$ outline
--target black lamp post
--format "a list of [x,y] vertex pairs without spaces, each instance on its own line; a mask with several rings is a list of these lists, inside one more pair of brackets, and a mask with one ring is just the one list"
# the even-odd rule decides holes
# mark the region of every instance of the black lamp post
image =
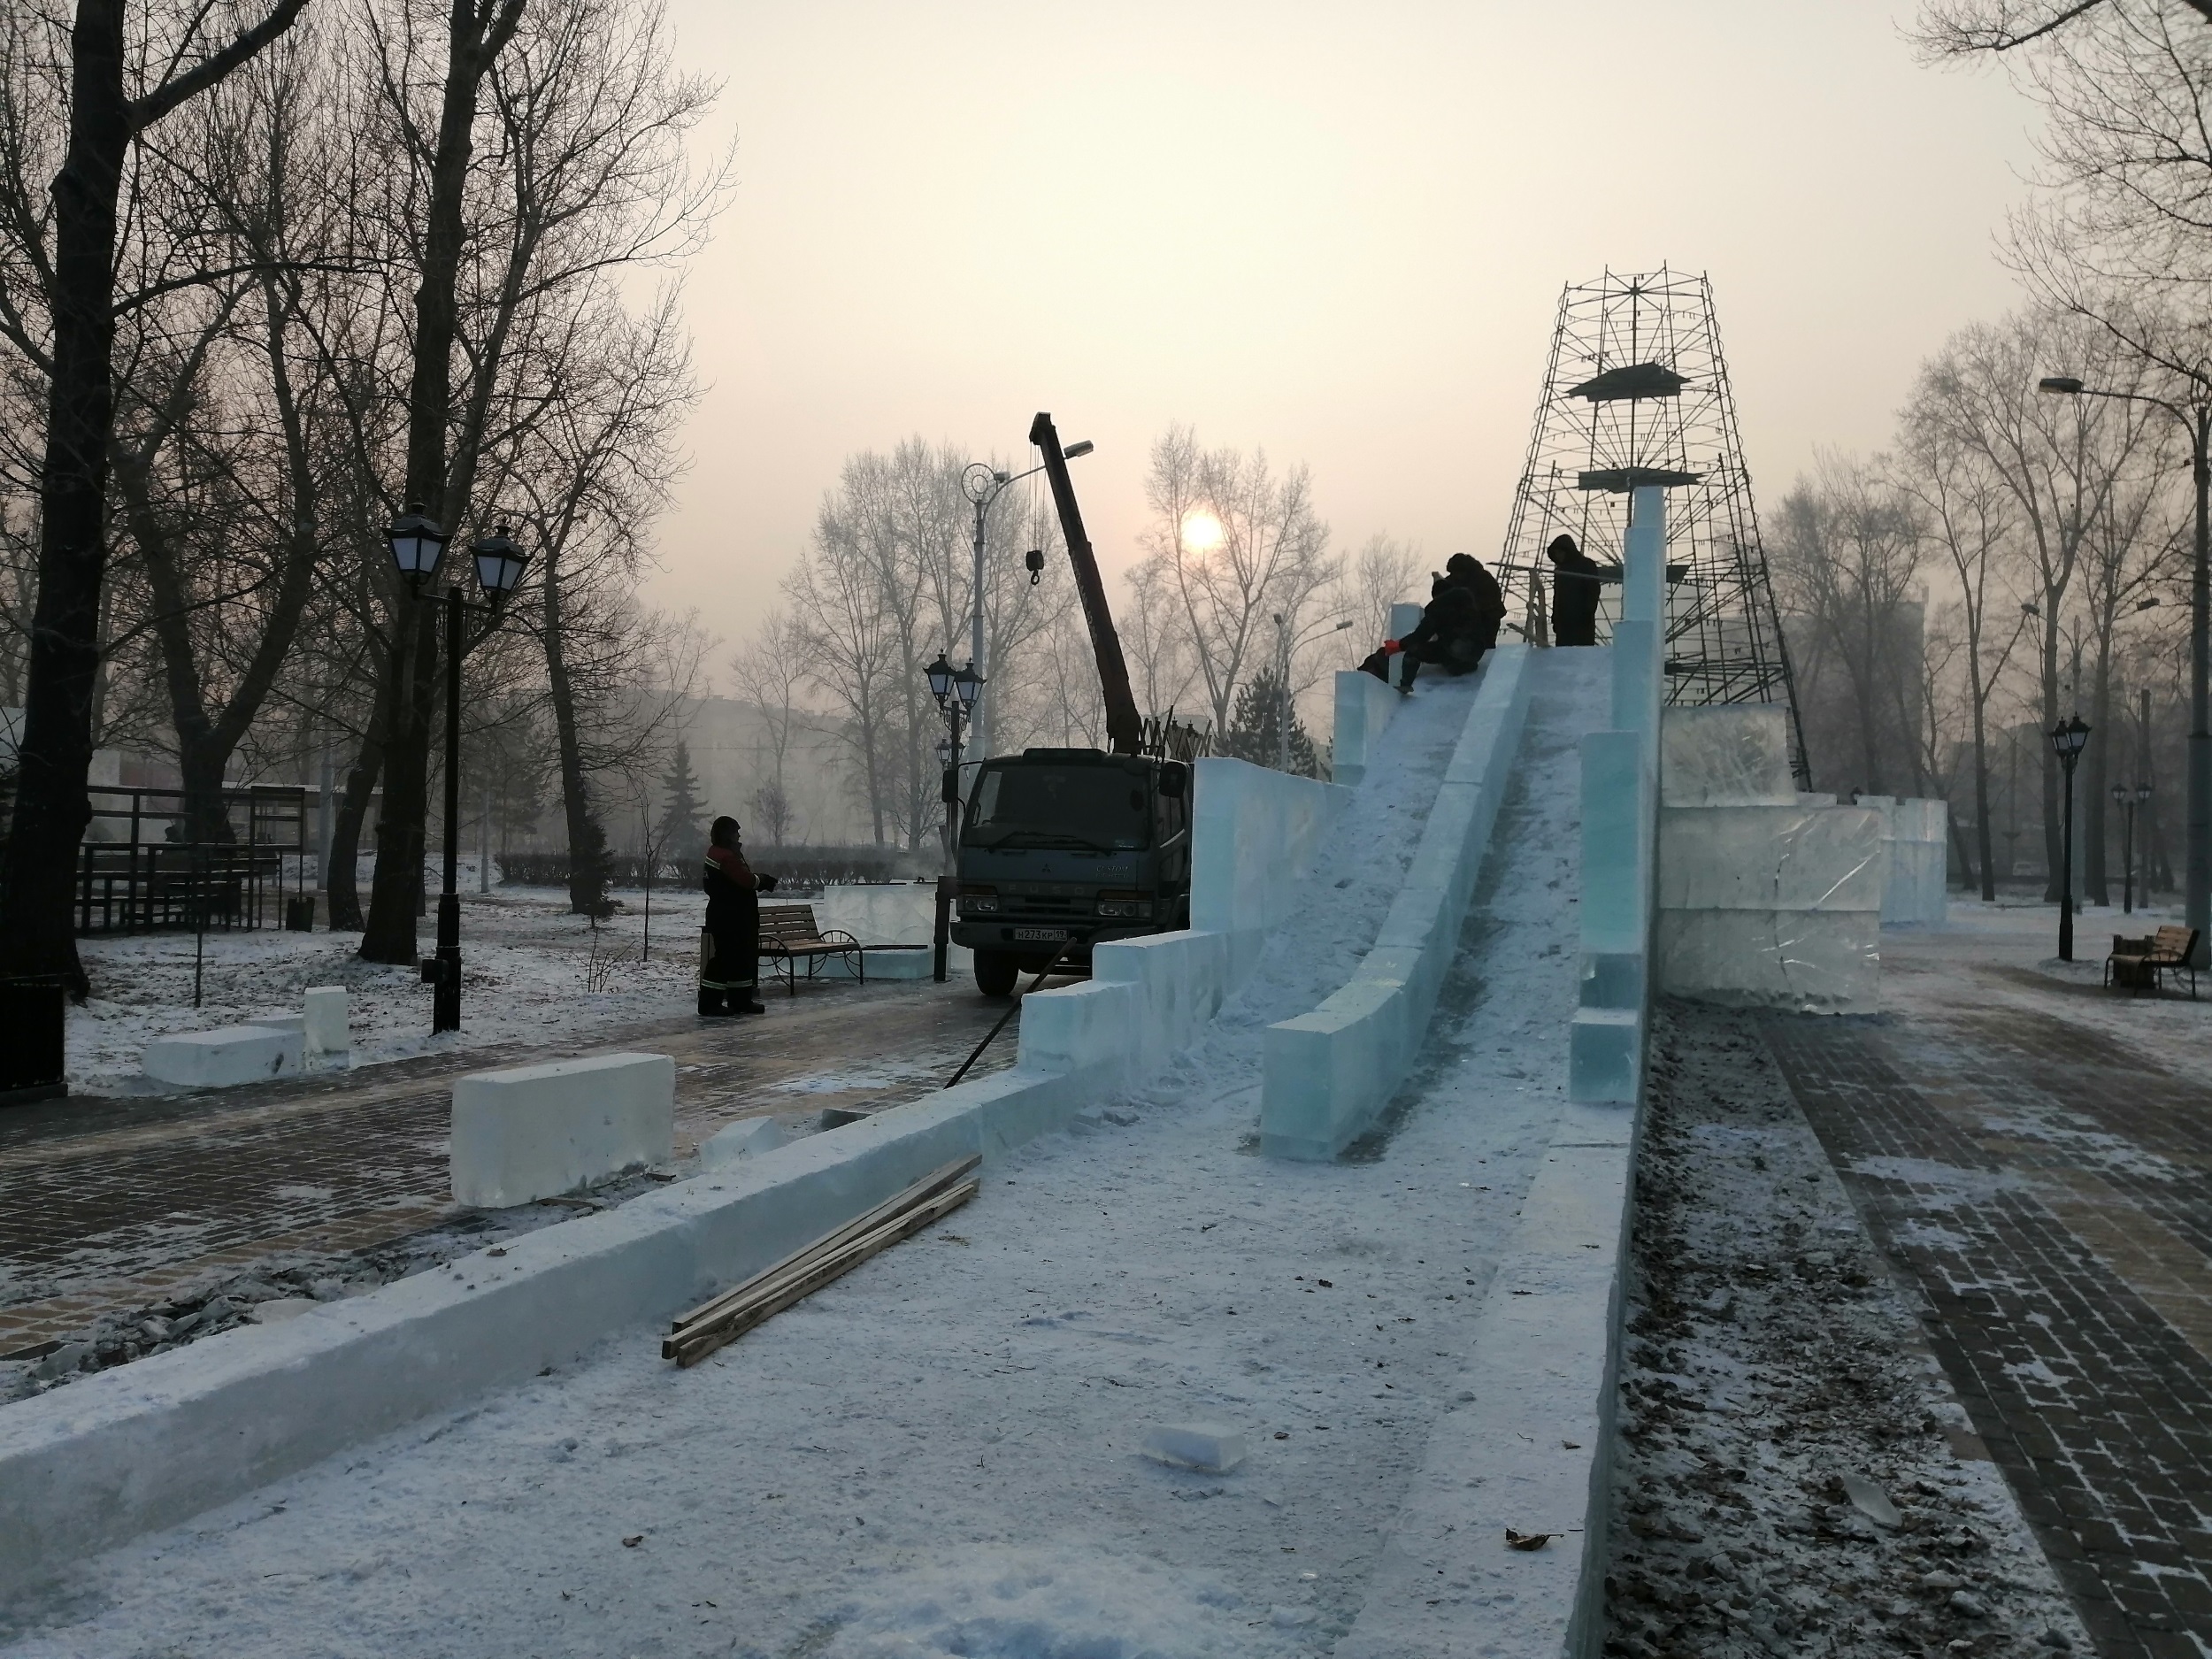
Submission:
[[[2140,809],[2148,804],[2153,794],[2153,785],[2147,780],[2139,782],[2135,787],[2134,794],[2136,810],[2130,814],[2130,852],[2131,868],[2140,818]],[[2145,876],[2143,897],[2147,910],[2150,897],[2150,861],[2147,846],[2143,850],[2145,854]]]
[[937,882],[933,937],[933,978],[940,982],[947,980],[950,917],[957,880],[957,846],[959,835],[959,782],[963,724],[971,716],[986,678],[971,663],[955,670],[942,649],[924,672],[930,691],[947,718],[948,733],[940,749],[945,762],[941,790],[946,827],[944,865]]
[[[461,582],[449,580],[445,588],[446,713],[443,885],[439,906],[435,956],[421,962],[422,979],[434,987],[434,1034],[459,1029],[461,972],[457,882],[459,794],[461,664],[467,653],[495,627],[503,603],[518,585],[530,556],[509,538],[504,524],[495,534],[474,542],[470,549],[479,583],[489,598],[488,605],[474,606],[463,600]],[[395,565],[418,595],[437,573],[449,536],[412,505],[387,529]],[[472,610],[483,617],[483,626],[472,639],[466,634],[466,614]]]
[[2058,957],[2062,961],[2073,961],[2073,908],[2072,872],[2074,837],[2074,778],[2076,766],[2092,730],[2076,713],[2068,720],[2057,723],[2047,735],[2064,772],[2064,816],[2062,830],[2062,867]]

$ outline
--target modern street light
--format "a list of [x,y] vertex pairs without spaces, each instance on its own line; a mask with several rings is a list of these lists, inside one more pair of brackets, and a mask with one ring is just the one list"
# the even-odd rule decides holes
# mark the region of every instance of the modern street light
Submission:
[[[974,507],[972,592],[971,619],[970,664],[979,676],[987,669],[985,623],[985,557],[987,513],[1010,485],[1043,470],[1041,464],[1019,473],[1008,473],[979,462],[970,465],[963,472],[963,491]],[[1094,452],[1094,443],[1086,439],[1065,445],[1061,452],[1064,459],[1079,458]],[[1032,550],[1027,564],[1033,584],[1040,579],[1043,565],[1041,551]],[[987,719],[979,716],[975,745],[980,748],[987,739]]]
[[[503,524],[491,535],[479,540],[470,548],[479,583],[489,598],[488,605],[470,605],[463,597],[460,581],[449,581],[445,589],[446,712],[443,883],[439,905],[435,956],[420,964],[422,979],[434,987],[434,1034],[460,1029],[461,969],[457,879],[459,805],[461,666],[465,655],[495,629],[503,603],[519,584],[530,556],[510,538]],[[437,572],[449,536],[440,526],[411,505],[386,532],[396,566],[417,595]],[[485,621],[472,639],[466,634],[466,614],[474,610]]]
[[[1290,641],[1285,617],[1280,613],[1271,613],[1278,637],[1278,664],[1279,723],[1277,771],[1289,771],[1289,740],[1292,713],[1289,679],[1291,656],[1295,648],[1307,642],[1307,639]],[[1317,638],[1328,633],[1345,631],[1353,626],[1352,619],[1348,618],[1316,631],[1310,638]]]
[[2062,865],[2058,957],[2062,961],[2073,961],[2074,902],[2072,882],[2074,833],[2074,779],[2076,766],[2092,730],[2076,713],[2068,720],[2057,723],[2047,735],[2064,772],[2064,812],[2062,833]]
[[937,746],[944,764],[941,795],[945,811],[945,861],[937,883],[933,941],[933,976],[940,983],[947,979],[950,914],[957,881],[957,849],[960,830],[960,778],[963,723],[971,718],[986,680],[971,663],[955,670],[942,649],[924,672],[927,686],[947,719],[947,735]]
[[2208,695],[2208,666],[2212,661],[2212,375],[2199,372],[2194,377],[2201,396],[2187,407],[2152,396],[2087,388],[2078,377],[2060,375],[2041,378],[2038,389],[2055,395],[2094,396],[2148,403],[2163,409],[2178,419],[2190,436],[2195,500],[2194,553],[2191,588],[2191,725],[2186,750],[2186,809],[2185,920],[2199,937],[2192,966],[2212,964],[2212,947],[2206,942],[2212,931],[2212,695]]

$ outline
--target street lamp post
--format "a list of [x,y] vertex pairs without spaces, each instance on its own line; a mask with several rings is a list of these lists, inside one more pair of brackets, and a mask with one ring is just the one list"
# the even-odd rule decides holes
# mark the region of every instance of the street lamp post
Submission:
[[[470,549],[479,583],[489,598],[488,605],[472,606],[463,598],[461,581],[449,580],[445,592],[446,701],[443,880],[439,906],[435,956],[420,964],[421,978],[434,987],[434,1034],[460,1029],[461,969],[457,879],[459,795],[461,666],[465,655],[495,629],[503,603],[519,582],[530,556],[509,538],[503,524],[493,535],[477,541]],[[412,505],[387,529],[394,565],[418,594],[437,574],[449,536]],[[484,626],[472,640],[466,635],[466,616],[472,610],[485,618]]]
[[2074,770],[2092,730],[2076,713],[2067,721],[2059,722],[2047,735],[2064,773],[2064,812],[2062,835],[2062,864],[2058,956],[2061,961],[2073,961],[2074,902],[2072,882],[2074,837]]
[[[1272,619],[1278,638],[1278,664],[1279,723],[1277,771],[1289,772],[1289,741],[1292,716],[1292,703],[1289,681],[1291,657],[1294,649],[1306,643],[1307,640],[1291,641],[1285,617],[1280,613],[1272,613]],[[1322,634],[1344,631],[1354,626],[1351,618],[1331,624]]]
[[950,918],[957,881],[957,851],[960,831],[960,780],[963,723],[972,716],[985,680],[972,663],[955,670],[942,649],[924,672],[929,690],[947,718],[947,736],[938,746],[944,763],[942,793],[945,815],[944,862],[937,884],[933,937],[933,977],[939,983],[947,980]]
[[2133,914],[2132,860],[2134,836],[2134,805],[2130,791],[2125,785],[2116,782],[2110,786],[2109,795],[2120,812],[2123,824],[2124,914]]
[[[1006,488],[1042,470],[1042,465],[1012,475],[979,462],[969,465],[962,477],[963,491],[973,506],[972,610],[971,614],[970,665],[981,685],[988,664],[986,646],[985,595],[987,516]],[[1062,451],[1064,459],[1079,458],[1094,452],[1094,443],[1086,439],[1066,445]],[[974,745],[981,749],[987,738],[987,708],[977,713],[974,723]],[[1030,567],[1033,583],[1041,572],[1041,557],[1035,556]]]
[[2202,396],[2187,408],[2151,396],[2087,388],[2078,376],[2047,376],[2039,380],[2039,390],[2057,395],[2097,396],[2154,404],[2173,415],[2190,434],[2195,502],[2194,547],[2191,590],[2191,725],[2186,750],[2186,816],[2185,920],[2199,939],[2192,965],[2201,968],[2212,961],[2212,695],[2208,695],[2208,670],[2212,662],[2212,377],[2200,372],[2194,376]]

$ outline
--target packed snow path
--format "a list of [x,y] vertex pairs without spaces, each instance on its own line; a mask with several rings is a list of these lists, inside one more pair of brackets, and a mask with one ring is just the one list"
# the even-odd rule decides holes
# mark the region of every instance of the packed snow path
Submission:
[[[657,1358],[657,1331],[633,1328],[580,1365],[380,1442],[88,1564],[63,1601],[18,1612],[19,1655],[746,1655],[767,1656],[1261,1655],[1326,1651],[1361,1610],[1369,1573],[1462,1368],[1493,1265],[1560,1108],[1576,977],[1577,737],[1606,718],[1602,656],[1539,653],[1517,771],[1420,1071],[1382,1132],[1336,1164],[1280,1164],[1254,1156],[1261,1030],[1341,981],[1386,909],[1475,687],[1425,682],[1389,732],[1382,757],[1317,864],[1309,900],[1205,1040],[1153,1087],[1109,1105],[1096,1133],[1050,1137],[992,1165],[979,1201],[686,1373]],[[1164,1469],[1138,1455],[1150,1427],[1194,1420],[1240,1428],[1253,1449],[1243,1468],[1220,1476]]]

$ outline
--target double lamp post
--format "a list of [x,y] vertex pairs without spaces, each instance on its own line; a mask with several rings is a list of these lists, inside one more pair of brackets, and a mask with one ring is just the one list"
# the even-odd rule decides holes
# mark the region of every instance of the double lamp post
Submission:
[[947,980],[951,908],[957,884],[957,849],[961,826],[959,784],[963,725],[972,716],[985,679],[972,663],[953,669],[942,649],[925,671],[926,682],[947,720],[948,734],[937,746],[943,765],[941,795],[945,811],[944,864],[937,881],[933,936],[933,977],[939,983]]
[[[463,598],[461,582],[449,580],[445,588],[445,749],[443,885],[439,904],[435,956],[420,964],[423,980],[434,986],[434,1034],[460,1028],[461,970],[457,879],[459,792],[461,664],[467,653],[495,630],[504,603],[519,584],[530,556],[510,538],[503,523],[493,534],[473,542],[470,549],[479,583],[489,603],[472,605]],[[449,535],[412,504],[387,528],[388,542],[397,571],[417,597],[438,575]],[[471,612],[482,618],[482,626],[471,638],[466,625]]]

